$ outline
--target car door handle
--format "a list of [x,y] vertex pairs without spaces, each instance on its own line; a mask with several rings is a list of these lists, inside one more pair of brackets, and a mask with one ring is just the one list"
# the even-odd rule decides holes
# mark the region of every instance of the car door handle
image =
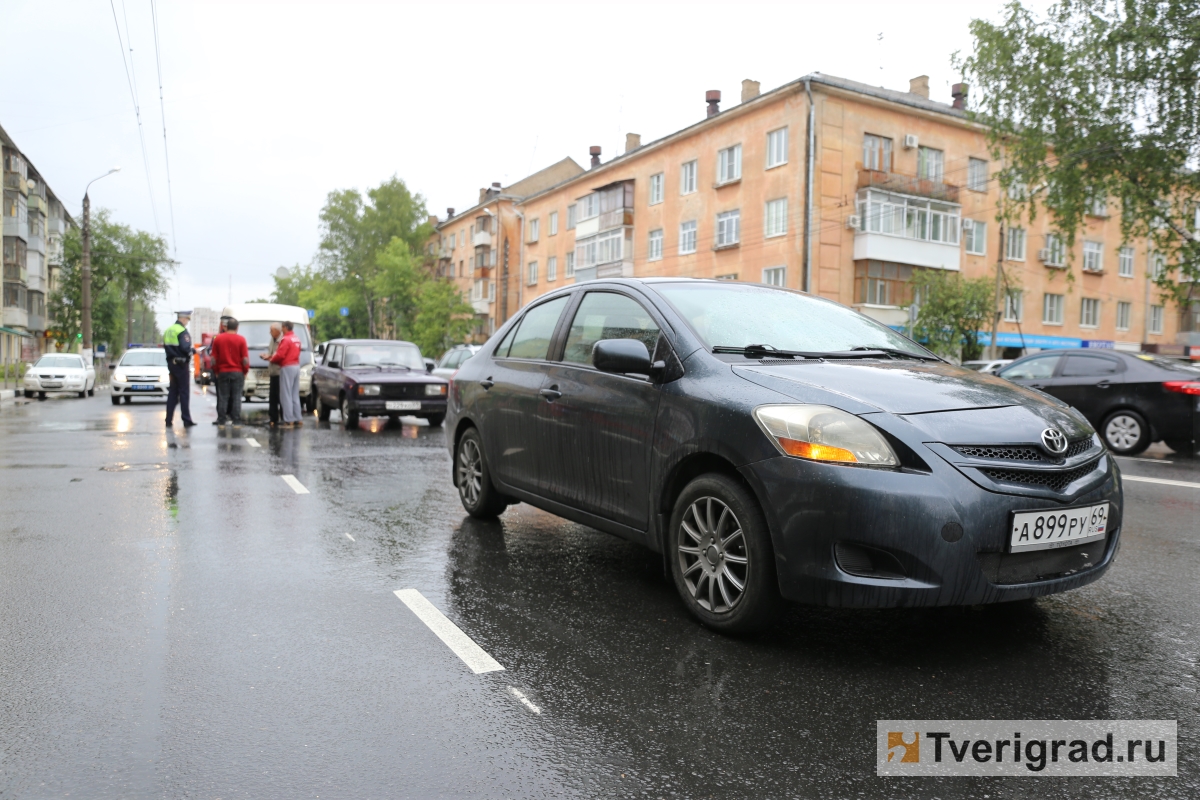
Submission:
[[494,385],[494,381],[490,378],[484,379],[479,382],[484,390],[488,390]]
[[561,397],[563,393],[555,387],[540,389],[539,394],[551,402]]
[[1094,385],[1097,388],[1106,389],[1111,387],[1111,383],[1107,380],[1103,380]]
[[1040,389],[1044,389],[1046,385],[1042,384],[1038,384],[1034,383],[1033,384],[1029,384],[1030,388]]

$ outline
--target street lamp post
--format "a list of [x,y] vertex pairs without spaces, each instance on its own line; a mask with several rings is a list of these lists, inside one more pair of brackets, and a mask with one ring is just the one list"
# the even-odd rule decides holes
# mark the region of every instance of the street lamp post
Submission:
[[91,184],[120,170],[119,165],[86,184],[83,202],[82,245],[81,278],[81,293],[82,297],[81,320],[82,348],[85,352],[93,349],[92,336],[91,270],[90,235],[90,199],[87,192]]

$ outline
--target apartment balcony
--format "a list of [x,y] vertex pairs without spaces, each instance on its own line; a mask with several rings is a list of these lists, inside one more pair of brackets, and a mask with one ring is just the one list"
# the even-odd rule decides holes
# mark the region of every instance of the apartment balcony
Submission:
[[39,186],[40,191],[36,190],[29,193],[27,201],[29,213],[37,212],[43,215],[48,215],[48,206],[47,201],[44,195],[44,187]]
[[478,247],[480,246],[491,247],[493,241],[492,234],[488,231],[476,231],[473,235],[472,242],[473,246]]
[[16,217],[4,216],[3,235],[6,237],[14,237],[24,241],[28,241],[28,224],[26,218],[22,216]]
[[44,237],[31,235],[27,239],[27,248],[28,252],[35,252],[43,255],[44,256],[46,252],[46,245]]
[[933,199],[951,203],[959,204],[959,186],[894,173],[875,170],[859,170],[857,185],[859,189],[871,188],[908,195]]
[[7,305],[3,307],[2,316],[0,316],[0,323],[7,327],[11,327],[21,329],[27,329],[29,317],[28,313],[24,308]]
[[27,196],[29,192],[27,179],[19,173],[5,170],[3,178],[3,185],[5,189],[17,191],[23,196]]
[[490,301],[485,298],[483,299],[472,299],[470,302],[475,314],[482,315],[487,315],[489,312]]
[[56,235],[61,236],[65,235],[67,227],[65,218],[60,217],[48,216],[47,221],[47,230],[50,235]]
[[41,314],[27,313],[26,329],[32,332],[41,332],[46,330],[46,318]]
[[867,260],[956,271],[960,269],[961,208],[958,204],[872,187],[859,189],[856,206],[858,213],[847,218],[847,226],[855,231],[853,257],[855,261]]
[[47,280],[45,276],[41,275],[36,275],[31,272],[29,272],[26,280],[27,288],[30,292],[38,292],[45,293],[48,291],[47,286]]

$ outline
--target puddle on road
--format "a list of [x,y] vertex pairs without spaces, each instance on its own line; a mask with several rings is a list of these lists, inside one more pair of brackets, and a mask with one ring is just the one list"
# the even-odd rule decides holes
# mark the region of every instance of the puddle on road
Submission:
[[18,469],[22,470],[33,469],[59,469],[66,468],[70,465],[62,464],[3,464],[0,468],[7,469]]
[[168,465],[165,463],[151,463],[135,464],[121,463],[99,467],[100,471],[113,472],[138,471],[154,471],[167,469]]

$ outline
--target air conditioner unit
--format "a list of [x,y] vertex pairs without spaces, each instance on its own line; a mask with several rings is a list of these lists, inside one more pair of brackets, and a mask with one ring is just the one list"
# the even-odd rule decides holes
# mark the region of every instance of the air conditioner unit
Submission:
[[976,221],[964,217],[961,221],[961,226],[963,230],[973,230]]
[[918,147],[918,137],[914,134],[906,134],[904,137],[904,149],[913,149]]
[[849,215],[846,219],[846,228],[856,230],[861,227],[861,219],[860,215],[855,214],[853,215]]
[[1038,260],[1048,264],[1050,257],[1050,250],[1045,248],[1038,251]]

